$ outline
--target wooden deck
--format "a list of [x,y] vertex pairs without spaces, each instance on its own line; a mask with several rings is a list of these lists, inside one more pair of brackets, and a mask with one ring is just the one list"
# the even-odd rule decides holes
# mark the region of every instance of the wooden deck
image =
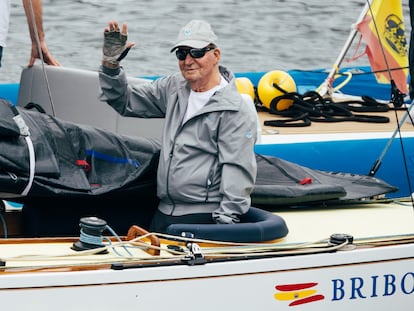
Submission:
[[[264,126],[264,120],[283,120],[287,118],[276,115],[263,111],[258,112],[260,121],[262,126],[262,135],[277,134],[287,135],[288,134],[324,134],[329,133],[372,132],[388,132],[393,133],[397,128],[398,123],[402,120],[406,111],[400,110],[390,110],[387,112],[383,112],[363,113],[364,115],[385,116],[390,119],[390,123],[374,123],[349,121],[339,122],[312,122],[311,126],[303,127],[282,127]],[[414,126],[411,125],[406,121],[410,119],[408,117],[400,128],[404,131],[414,132]]]

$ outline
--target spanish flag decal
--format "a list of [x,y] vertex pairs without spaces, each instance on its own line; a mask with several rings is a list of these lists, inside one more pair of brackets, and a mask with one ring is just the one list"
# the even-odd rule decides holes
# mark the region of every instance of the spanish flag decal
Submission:
[[325,299],[324,295],[318,294],[316,289],[314,288],[318,283],[312,282],[314,283],[300,283],[294,284],[276,285],[275,288],[278,292],[274,294],[274,299],[282,301],[291,301],[288,306],[295,306],[316,301]]

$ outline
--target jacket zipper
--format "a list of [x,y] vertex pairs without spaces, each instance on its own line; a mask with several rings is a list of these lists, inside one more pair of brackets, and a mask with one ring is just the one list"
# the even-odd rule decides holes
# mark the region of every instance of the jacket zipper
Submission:
[[[173,146],[171,150],[169,153],[169,157],[168,170],[166,178],[166,187],[167,195],[169,199],[173,206],[173,207],[171,211],[170,216],[172,216],[174,212],[175,208],[175,203],[170,194],[169,189],[169,179],[171,164],[173,156],[173,148],[174,148]],[[174,144],[173,145],[174,147]]]

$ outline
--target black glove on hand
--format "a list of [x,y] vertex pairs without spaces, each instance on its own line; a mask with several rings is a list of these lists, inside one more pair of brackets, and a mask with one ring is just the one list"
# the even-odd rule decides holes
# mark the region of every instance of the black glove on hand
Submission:
[[104,34],[103,57],[103,62],[111,64],[114,67],[118,67],[120,62],[128,53],[131,47],[126,47],[127,39],[127,35],[122,34],[119,30],[115,30],[111,31],[105,31]]

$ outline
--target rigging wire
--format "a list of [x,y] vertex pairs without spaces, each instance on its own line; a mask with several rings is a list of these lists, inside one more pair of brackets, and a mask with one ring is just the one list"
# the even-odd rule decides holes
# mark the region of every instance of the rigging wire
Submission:
[[[382,160],[389,148],[392,141],[398,132],[398,136],[400,143],[404,166],[408,184],[409,192],[413,193],[409,174],[406,155],[401,133],[401,128],[402,124],[405,119],[410,113],[410,109],[407,110],[402,120],[403,121],[399,121],[397,110],[398,109],[394,109],[394,112],[397,124],[397,127],[388,142],[380,156],[375,162],[373,166],[370,170],[368,176],[374,176],[381,164]],[[391,70],[385,52],[383,43],[381,39],[375,18],[373,13],[371,4],[369,0],[367,0],[367,4],[369,9],[375,30],[379,43],[381,50],[385,63],[387,72],[391,83],[391,87],[392,97],[390,102],[393,103],[395,108],[400,106],[404,102],[401,98],[403,95],[396,86],[391,74]],[[414,206],[414,199],[411,198],[413,206]],[[414,12],[410,12],[412,15]],[[411,105],[414,105],[412,101]]]
[[42,68],[42,72],[44,76],[46,84],[48,97],[51,105],[52,113],[53,116],[56,116],[51,92],[50,85],[45,68],[45,63],[43,55],[43,52],[41,48],[39,35],[37,27],[35,20],[35,16],[33,6],[32,0],[24,0],[29,2],[29,6],[31,18],[31,22],[33,26],[34,33],[34,37],[35,37],[39,55],[41,62]]

